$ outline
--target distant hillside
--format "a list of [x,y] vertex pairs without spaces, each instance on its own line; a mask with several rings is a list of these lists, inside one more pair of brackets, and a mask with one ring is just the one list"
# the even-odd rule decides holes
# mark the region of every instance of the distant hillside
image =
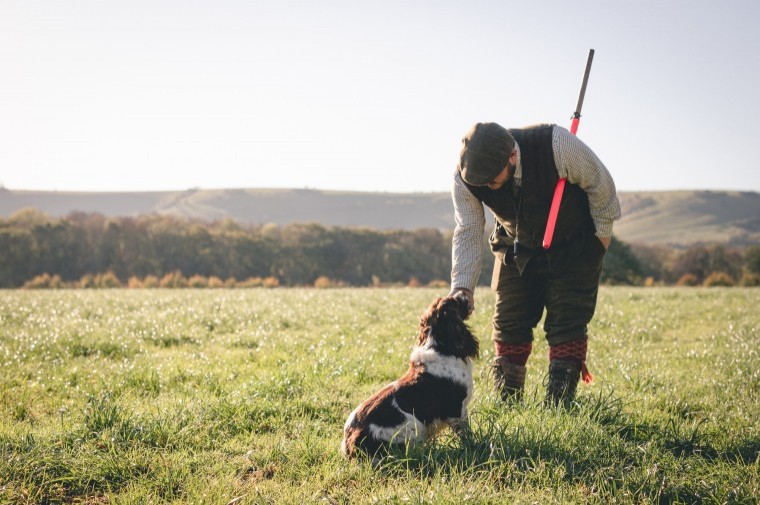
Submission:
[[[64,216],[75,211],[100,213],[107,216],[133,216],[152,213],[210,220],[229,218],[241,222],[258,224],[271,223],[315,222],[330,226],[360,226],[378,229],[406,229],[427,228],[448,229],[453,226],[453,214],[449,193],[379,193],[327,191],[304,189],[241,189],[106,193],[21,191],[0,188],[0,217],[6,218],[21,209],[32,207],[54,216]],[[682,246],[702,242],[717,242],[741,245],[760,243],[760,192],[698,191],[671,191],[665,192],[624,192],[620,194],[624,218],[615,225],[615,235],[626,242],[648,244],[666,244]]]
[[753,192],[701,191],[674,191],[670,192],[647,192],[625,193],[620,196],[623,218],[615,227],[615,232],[622,240],[633,243],[686,245],[702,242],[717,242],[744,245],[760,243],[760,193]]

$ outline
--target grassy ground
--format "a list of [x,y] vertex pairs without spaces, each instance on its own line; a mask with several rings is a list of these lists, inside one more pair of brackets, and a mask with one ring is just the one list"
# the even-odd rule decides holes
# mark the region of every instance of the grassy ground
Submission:
[[426,445],[404,449],[378,467],[344,460],[338,453],[343,420],[358,402],[405,370],[421,312],[440,291],[427,289],[253,290],[0,291],[0,503],[472,503],[661,502],[756,503],[760,490],[760,356],[760,289],[651,289],[603,287],[591,334],[588,366],[597,379],[588,387],[579,386],[578,407],[569,413],[541,407],[548,349],[540,331],[529,364],[527,404],[506,410],[495,398],[487,372],[493,353],[489,339],[492,296],[482,289],[471,325],[484,344],[472,406],[474,437],[465,444],[446,434]]

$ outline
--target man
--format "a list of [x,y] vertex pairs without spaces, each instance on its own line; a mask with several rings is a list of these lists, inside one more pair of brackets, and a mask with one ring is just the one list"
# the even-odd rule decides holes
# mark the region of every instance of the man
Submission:
[[[527,361],[532,349],[533,331],[546,308],[544,328],[550,348],[550,361],[546,397],[546,404],[568,406],[573,399],[582,372],[586,383],[592,378],[586,369],[587,327],[594,313],[603,260],[611,239],[613,221],[620,218],[620,207],[614,183],[607,169],[590,148],[564,128],[554,125],[544,125],[508,130],[495,123],[477,123],[465,135],[452,189],[456,225],[453,238],[451,294],[464,291],[474,309],[473,291],[480,275],[483,247],[484,205],[494,213],[495,227],[489,241],[495,260],[491,287],[497,293],[492,336],[497,349],[493,369],[496,388],[504,401],[520,400],[524,388]],[[567,180],[551,247],[544,251],[542,243],[555,186],[560,176]]]

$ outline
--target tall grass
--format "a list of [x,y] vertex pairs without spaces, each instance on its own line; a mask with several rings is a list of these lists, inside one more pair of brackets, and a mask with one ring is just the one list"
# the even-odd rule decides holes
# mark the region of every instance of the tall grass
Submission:
[[589,366],[596,379],[589,387],[580,386],[577,404],[569,412],[542,407],[548,348],[539,330],[530,363],[525,404],[507,409],[494,395],[487,369],[494,355],[489,341],[493,296],[481,289],[471,324],[483,343],[472,410],[473,435],[463,442],[446,433],[432,442],[400,449],[374,468],[369,462],[347,462],[338,453],[343,421],[357,403],[405,370],[420,314],[440,291],[429,289],[110,291],[0,291],[0,503],[499,503],[507,501],[549,503],[630,503],[653,502],[755,503],[760,492],[760,357],[759,289],[647,288],[603,288],[590,330]]

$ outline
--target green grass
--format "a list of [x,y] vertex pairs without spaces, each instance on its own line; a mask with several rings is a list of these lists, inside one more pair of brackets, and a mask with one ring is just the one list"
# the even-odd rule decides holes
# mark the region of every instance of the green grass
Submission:
[[338,453],[343,422],[358,402],[405,370],[421,313],[439,291],[428,289],[16,291],[0,291],[0,503],[477,503],[658,502],[755,503],[760,492],[760,356],[760,289],[654,289],[605,287],[600,294],[597,315],[590,328],[589,367],[597,379],[589,386],[579,386],[578,407],[569,412],[542,408],[543,378],[548,365],[547,346],[539,330],[529,363],[527,403],[507,409],[495,399],[487,369],[493,355],[489,332],[493,296],[482,288],[471,324],[484,345],[476,371],[476,395],[472,405],[473,436],[462,443],[447,433],[427,444],[403,449],[374,469],[368,462],[347,462]]

